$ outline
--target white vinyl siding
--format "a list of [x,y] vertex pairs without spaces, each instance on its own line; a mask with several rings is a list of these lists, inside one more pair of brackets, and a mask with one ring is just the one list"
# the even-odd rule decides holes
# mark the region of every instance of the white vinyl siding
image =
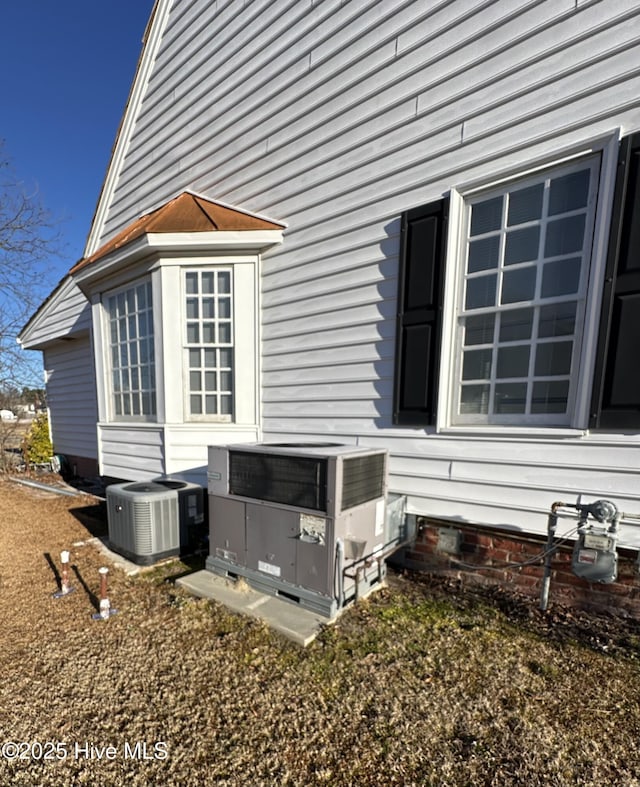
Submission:
[[[386,445],[392,453],[390,468],[390,489],[408,494],[409,511],[447,519],[500,526],[508,529],[545,535],[550,507],[557,499],[571,502],[604,499],[614,500],[622,511],[638,514],[637,474],[640,440],[637,435],[605,435],[522,438],[515,436],[476,436],[466,433],[424,437],[414,430],[402,430],[398,433],[362,439],[359,444],[370,446]],[[640,528],[622,526],[621,542],[640,548]]]
[[132,424],[99,424],[100,446],[100,474],[116,478],[138,480],[151,480],[165,473],[165,467],[163,443],[163,429],[153,424],[132,423]]
[[97,459],[97,435],[96,431],[97,413],[95,377],[93,364],[89,362],[91,358],[91,343],[89,335],[86,334],[71,341],[59,342],[46,348],[44,352],[44,361],[46,380],[47,403],[51,416],[51,428],[54,451],[58,454]]
[[[265,429],[277,431],[322,430],[330,413],[334,430],[350,435],[376,430],[387,420],[391,405],[397,255],[400,212],[442,195],[456,182],[484,178],[486,182],[520,164],[550,157],[581,139],[610,131],[614,126],[639,124],[637,59],[640,49],[631,30],[640,13],[633,4],[530,3],[325,3],[309,5],[274,2],[219,8],[207,3],[172,7],[145,95],[142,100],[102,232],[107,238],[137,215],[140,200],[156,206],[185,187],[288,222],[283,248],[265,255],[262,282],[262,358]],[[319,395],[308,369],[322,368],[333,395],[331,404]],[[295,402],[281,402],[284,384],[296,392]],[[352,373],[333,372],[337,356]],[[528,95],[532,89],[541,93],[534,106]],[[559,110],[570,98],[571,110]]]
[[[392,451],[391,489],[409,494],[409,510],[545,532],[547,505],[566,494],[608,492],[611,498],[640,460],[640,446],[635,435],[601,444],[597,435],[571,433],[537,438],[507,432],[457,436],[391,426],[398,256],[401,212],[437,199],[459,183],[490,183],[557,158],[621,127],[625,134],[640,128],[640,43],[637,38],[640,10],[635,0],[552,0],[399,2],[363,0],[299,3],[260,0],[250,4],[172,3],[153,69],[128,134],[120,140],[121,163],[93,241],[95,247],[139,216],[140,205],[158,206],[185,188],[288,222],[283,247],[264,255],[260,280],[262,436],[268,440],[328,439],[387,447]],[[574,471],[586,462],[591,469],[581,486]],[[255,375],[255,369],[237,365],[237,373]],[[620,490],[621,508],[632,505]]]

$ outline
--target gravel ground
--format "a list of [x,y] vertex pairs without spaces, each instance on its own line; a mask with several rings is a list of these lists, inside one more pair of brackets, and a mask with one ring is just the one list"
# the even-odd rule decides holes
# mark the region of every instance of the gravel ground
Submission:
[[[93,620],[103,557],[87,540],[102,528],[93,497],[67,498],[0,481],[0,623],[3,634],[0,655],[0,785],[206,787],[210,785],[390,786],[563,785],[640,787],[640,628],[636,621],[588,617],[555,608],[543,616],[532,602],[498,592],[481,597],[426,577],[390,576],[389,586],[349,610],[304,651],[254,622],[228,613],[221,606],[187,596],[171,580],[188,567],[178,562],[130,578],[112,568],[108,594],[119,613],[103,623]],[[62,599],[53,599],[61,549],[71,549],[73,593]]]

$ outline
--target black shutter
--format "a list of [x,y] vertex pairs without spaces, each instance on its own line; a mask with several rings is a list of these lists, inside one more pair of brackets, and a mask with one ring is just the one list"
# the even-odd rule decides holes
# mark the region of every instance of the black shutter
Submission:
[[394,391],[394,423],[400,425],[427,425],[435,423],[441,334],[441,322],[447,223],[449,200],[445,198],[402,214],[398,307],[395,386]]
[[591,423],[591,428],[618,429],[640,429],[640,148],[640,134],[634,134],[622,140],[620,148],[602,306],[594,379]]

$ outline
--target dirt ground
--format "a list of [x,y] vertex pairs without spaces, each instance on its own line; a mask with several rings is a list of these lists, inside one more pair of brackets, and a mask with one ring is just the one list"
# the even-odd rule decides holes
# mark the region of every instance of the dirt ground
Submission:
[[[589,617],[553,607],[545,616],[530,602],[504,593],[476,596],[428,578],[391,575],[389,586],[351,608],[307,649],[299,649],[257,623],[228,613],[219,605],[191,598],[172,583],[189,565],[177,561],[132,578],[111,567],[108,597],[119,612],[106,621],[94,621],[104,558],[90,539],[105,531],[104,514],[94,497],[62,497],[0,479],[0,784],[56,787],[129,785],[185,787],[279,785],[391,786],[444,785],[640,787],[640,628],[637,621]],[[59,584],[60,551],[70,549],[72,594],[60,599],[52,598]]]

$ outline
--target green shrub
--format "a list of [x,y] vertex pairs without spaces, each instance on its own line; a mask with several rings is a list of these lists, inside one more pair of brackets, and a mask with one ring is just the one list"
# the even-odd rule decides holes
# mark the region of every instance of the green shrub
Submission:
[[53,447],[50,439],[48,417],[46,413],[40,413],[34,420],[24,440],[24,453],[26,464],[36,464],[48,462],[51,460],[53,453]]

